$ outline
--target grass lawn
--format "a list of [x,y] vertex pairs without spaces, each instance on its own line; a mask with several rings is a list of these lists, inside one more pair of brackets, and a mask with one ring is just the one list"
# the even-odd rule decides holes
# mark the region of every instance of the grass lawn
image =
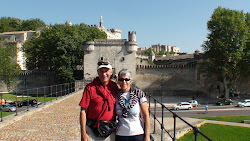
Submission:
[[[3,117],[13,114],[17,113],[15,112],[2,112],[3,115],[1,116]],[[1,110],[0,113],[1,115]]]
[[[37,101],[38,99],[38,102],[42,102],[42,103],[51,101],[56,99],[57,98],[56,97],[45,97],[47,98],[42,97],[38,97]],[[16,101],[16,95],[14,94],[4,94],[3,97],[3,99],[12,101]],[[15,114],[15,112],[2,112],[3,115],[2,116],[3,117],[13,114]],[[26,95],[23,95],[23,97],[19,97],[18,96],[17,101],[22,101],[27,99]],[[36,99],[37,97],[34,97],[30,96],[29,99]],[[58,97],[57,97],[58,98],[62,97],[60,96]],[[0,115],[1,117],[1,112],[0,111]]]
[[248,116],[232,116],[218,117],[197,117],[200,119],[214,120],[219,121],[225,121],[232,122],[243,123],[244,120],[250,120],[250,115],[246,115]]
[[[56,99],[56,97],[47,96],[44,100],[44,98],[42,94],[40,98],[39,96],[38,98],[38,102],[46,102]],[[4,94],[3,97],[3,99],[7,100],[16,101],[16,95],[14,94]],[[18,97],[17,100],[18,101],[22,101],[27,99],[27,97],[27,95],[23,95],[23,97]],[[33,97],[32,96],[28,97],[30,99],[35,99],[38,97]],[[19,96],[21,95],[17,95]],[[59,98],[58,96],[57,98]]]
[[[250,137],[250,128],[244,127],[231,126],[214,124],[213,124],[208,123],[203,125],[199,128],[201,132],[205,134],[207,136],[214,141],[249,141]],[[194,138],[193,131],[192,131],[191,131],[181,138],[177,140],[179,141],[194,141]],[[208,140],[203,137],[204,136],[198,135],[198,141],[206,141]]]

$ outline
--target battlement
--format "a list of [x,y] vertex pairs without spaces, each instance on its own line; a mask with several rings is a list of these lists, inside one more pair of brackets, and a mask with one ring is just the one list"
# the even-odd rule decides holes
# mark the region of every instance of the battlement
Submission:
[[136,43],[136,32],[135,31],[131,31],[131,33],[129,30],[128,35],[128,41],[135,41]]
[[21,76],[36,75],[43,75],[48,76],[54,74],[54,71],[42,71],[38,70],[40,71],[36,70],[21,70],[19,74]]
[[169,68],[184,69],[188,69],[192,68],[192,69],[196,67],[196,63],[181,63],[183,64],[178,64],[162,65],[136,65],[136,69],[160,69]]
[[95,39],[94,42],[95,45],[124,45],[124,44],[126,41],[126,39]]
[[107,29],[107,31],[109,31],[113,33],[119,33],[123,32],[119,29],[112,28],[114,29]]

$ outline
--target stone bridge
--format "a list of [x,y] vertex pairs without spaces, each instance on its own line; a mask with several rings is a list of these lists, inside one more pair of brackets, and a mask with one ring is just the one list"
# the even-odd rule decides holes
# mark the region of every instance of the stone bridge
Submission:
[[[13,114],[3,118],[3,120],[0,124],[0,140],[12,141],[13,140],[24,141],[28,140],[32,141],[43,140],[78,141],[80,141],[80,129],[79,118],[80,108],[78,104],[81,99],[82,94],[82,90],[77,92],[70,95],[67,95],[57,100],[51,102],[47,102],[46,105],[42,105],[37,108],[29,108],[31,110],[20,113],[16,116]],[[176,128],[183,129],[178,131],[178,135],[181,136],[191,129],[186,127],[182,124],[178,122],[178,127]],[[170,131],[173,127],[173,122],[172,118],[165,121],[164,125],[165,124]],[[156,125],[156,134],[153,135],[156,140],[160,140],[160,125]],[[191,123],[198,125],[202,124],[203,122],[202,120],[186,119]],[[151,117],[151,134],[153,131],[153,121]]]

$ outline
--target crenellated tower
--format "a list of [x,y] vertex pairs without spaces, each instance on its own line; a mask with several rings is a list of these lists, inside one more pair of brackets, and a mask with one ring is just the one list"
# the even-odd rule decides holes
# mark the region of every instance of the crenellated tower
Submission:
[[136,32],[134,31],[130,32],[129,30],[128,35],[128,40],[126,45],[127,49],[128,54],[129,53],[136,52],[138,48],[138,45],[136,41]]
[[93,41],[85,41],[83,44],[84,57],[83,59],[84,79],[92,79],[97,76],[96,68],[98,59],[107,58],[105,59],[109,60],[112,65],[114,73],[118,73],[122,68],[126,68],[130,70],[134,76],[136,73],[136,53],[138,46],[136,40],[136,32],[132,31],[133,32],[128,32],[128,40],[124,39],[96,39]]

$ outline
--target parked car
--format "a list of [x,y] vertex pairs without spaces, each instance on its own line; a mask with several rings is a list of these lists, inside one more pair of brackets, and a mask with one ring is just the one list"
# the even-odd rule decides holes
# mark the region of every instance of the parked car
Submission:
[[14,102],[10,102],[9,104],[15,106],[22,107],[23,106],[23,102],[19,101],[12,101]]
[[249,102],[250,100],[250,99],[244,99],[243,102],[238,102],[237,106],[239,103]]
[[250,101],[246,101],[242,102],[238,102],[238,107],[246,107],[250,106]]
[[198,101],[194,100],[189,100],[189,102],[193,107],[197,107],[198,105]]
[[249,102],[250,100],[250,99],[244,99],[243,103],[244,102]]
[[178,103],[178,104],[173,106],[173,109],[176,110],[186,109],[189,110],[194,107],[189,103],[187,102],[180,102],[182,103]]
[[15,112],[16,111],[16,107],[12,105],[8,104],[2,104],[4,105],[0,105],[0,110],[8,112]]
[[37,100],[35,99],[31,99],[27,100],[27,99],[23,101],[22,102],[23,106],[26,106],[31,105],[32,106],[37,105]]
[[221,105],[219,106],[224,105],[232,105],[233,104],[233,100],[229,99],[224,99],[226,100],[221,100],[216,102],[216,105]]

